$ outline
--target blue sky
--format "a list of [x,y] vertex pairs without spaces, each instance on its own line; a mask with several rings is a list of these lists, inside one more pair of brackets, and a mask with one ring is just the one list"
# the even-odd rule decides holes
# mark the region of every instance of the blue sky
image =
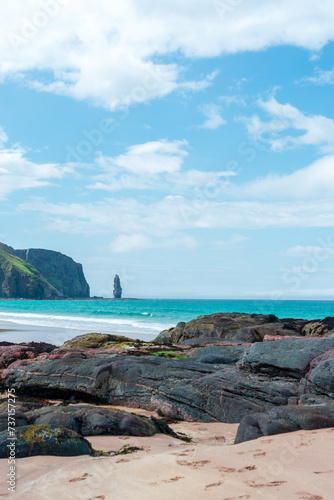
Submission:
[[0,189],[1,215],[0,240],[16,248],[38,247],[58,250],[82,262],[93,295],[111,296],[114,273],[121,275],[125,297],[309,299],[334,299],[334,118],[333,97],[334,75],[334,5],[332,1],[260,0],[172,0],[161,5],[153,0],[95,1],[93,6],[88,0],[4,0],[0,24]]

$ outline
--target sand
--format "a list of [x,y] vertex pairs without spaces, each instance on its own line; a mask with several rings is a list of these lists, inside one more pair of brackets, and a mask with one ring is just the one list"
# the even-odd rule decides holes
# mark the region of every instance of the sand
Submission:
[[[92,332],[92,328],[81,329],[65,328],[61,327],[41,326],[23,324],[12,321],[7,321],[0,319],[0,342],[5,341],[14,343],[29,342],[44,342],[53,344],[57,346],[63,345],[66,341],[70,340],[79,335],[87,334]],[[143,334],[131,332],[111,331],[107,333],[112,333],[116,335],[123,335],[132,339],[139,339],[147,341],[152,341],[158,334],[147,333]]]
[[[250,499],[273,500],[289,499],[308,500],[334,500],[334,429],[325,429],[313,431],[304,431],[267,437],[234,446],[233,441],[238,425],[230,424],[179,423],[173,425],[174,430],[185,433],[194,439],[191,444],[162,435],[146,438],[114,436],[98,436],[89,438],[94,448],[106,451],[117,450],[127,444],[144,448],[136,453],[104,458],[95,458],[87,456],[75,457],[34,457],[17,460],[18,480],[16,494],[7,492],[4,483],[0,487],[0,498],[13,496],[17,499],[55,500],[66,499],[91,500],[96,499],[177,500],[210,499],[229,500]],[[0,460],[0,473],[2,478],[6,477],[8,465],[6,460]]]

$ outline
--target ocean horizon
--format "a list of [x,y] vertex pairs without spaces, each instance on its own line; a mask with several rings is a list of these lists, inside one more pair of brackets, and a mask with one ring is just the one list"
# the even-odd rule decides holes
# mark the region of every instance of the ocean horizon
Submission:
[[[324,319],[329,316],[334,316],[334,301],[328,300],[294,300],[274,301],[270,300],[202,299],[132,299],[112,300],[91,299],[87,300],[0,300],[0,321],[12,324],[14,330],[19,329],[19,325],[25,326],[25,336],[20,335],[20,341],[36,340],[35,332],[39,332],[37,339],[55,343],[59,345],[79,334],[94,332],[128,336],[144,340],[153,340],[162,330],[174,327],[180,321],[187,322],[199,316],[215,313],[226,313],[273,314],[280,318]],[[8,330],[0,333],[0,341],[11,341],[15,335]]]

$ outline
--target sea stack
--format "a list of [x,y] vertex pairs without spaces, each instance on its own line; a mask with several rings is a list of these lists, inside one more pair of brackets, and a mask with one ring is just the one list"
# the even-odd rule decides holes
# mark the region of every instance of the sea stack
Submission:
[[116,273],[114,280],[114,282],[113,295],[115,299],[121,299],[122,297],[122,289],[119,276]]

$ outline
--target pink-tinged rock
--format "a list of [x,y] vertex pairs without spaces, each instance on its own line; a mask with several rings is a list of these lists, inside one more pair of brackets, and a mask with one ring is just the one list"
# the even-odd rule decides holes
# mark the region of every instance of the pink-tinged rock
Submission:
[[27,359],[19,359],[10,364],[7,368],[0,370],[0,378],[4,379],[10,371],[14,369],[14,370],[29,363],[29,360]]
[[263,340],[264,342],[273,341],[283,340],[290,339],[296,339],[294,338],[301,339],[314,339],[314,337],[310,337],[292,336],[274,336],[266,335]]
[[0,370],[6,368],[17,360],[34,359],[43,352],[47,355],[55,349],[53,345],[41,342],[41,343],[32,342],[30,343],[26,343],[6,345],[0,345]]

